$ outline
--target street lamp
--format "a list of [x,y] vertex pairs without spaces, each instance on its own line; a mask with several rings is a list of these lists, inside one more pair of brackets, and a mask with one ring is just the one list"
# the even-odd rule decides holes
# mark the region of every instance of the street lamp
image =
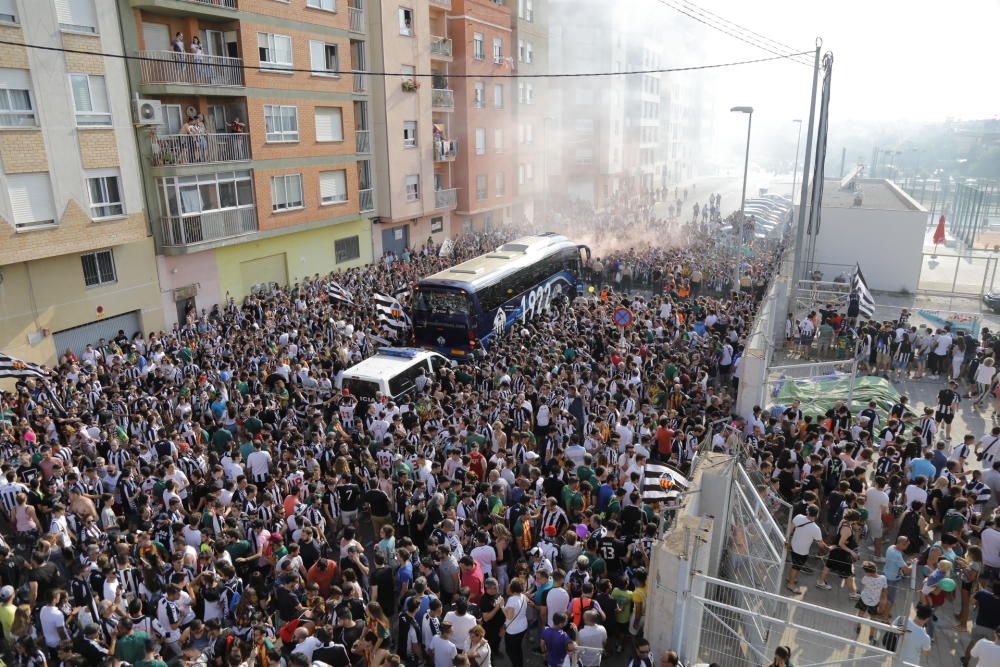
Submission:
[[794,210],[794,200],[796,189],[796,181],[797,177],[799,153],[801,137],[802,121],[801,119],[795,119],[791,122],[798,124],[798,134],[796,150],[796,155],[793,168],[792,200],[792,207]]
[[[749,106],[737,106],[731,108],[731,112],[744,113],[748,115],[748,126],[742,192],[740,207],[739,232],[737,238],[737,253],[741,253],[745,232],[744,212],[746,193],[750,140],[750,134],[752,123],[753,108]],[[734,287],[735,292],[739,290],[739,286],[741,274],[741,258],[737,257],[734,269],[735,272]]]

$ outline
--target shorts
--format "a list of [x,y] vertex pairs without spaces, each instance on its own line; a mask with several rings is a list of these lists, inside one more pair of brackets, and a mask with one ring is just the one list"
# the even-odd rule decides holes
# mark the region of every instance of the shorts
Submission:
[[949,425],[952,424],[954,417],[954,413],[950,413],[946,414],[939,411],[935,413],[935,417],[936,421],[941,422],[943,421],[944,423]]
[[980,575],[980,579],[992,581],[997,580],[1000,576],[1000,567],[996,567],[990,566],[984,564],[982,571]]
[[357,523],[358,515],[359,513],[357,509],[353,511],[342,511],[341,514],[340,519],[343,526],[352,526]]
[[887,601],[890,609],[894,603],[897,593],[897,592],[905,583],[903,579],[897,579],[899,580],[888,581],[887,592]]
[[791,565],[792,569],[800,571],[808,562],[809,554],[805,554],[801,555],[793,551],[790,552],[791,558]]
[[867,523],[869,530],[869,536],[875,539],[880,539],[883,537],[884,525],[880,516],[873,517],[869,517]]
[[866,604],[861,600],[859,599],[856,604],[855,607],[857,610],[868,614],[874,616],[878,615],[878,605],[870,606]]

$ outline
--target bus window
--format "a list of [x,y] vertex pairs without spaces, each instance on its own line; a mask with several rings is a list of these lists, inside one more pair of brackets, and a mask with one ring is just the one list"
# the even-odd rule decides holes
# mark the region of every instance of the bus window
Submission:
[[463,293],[452,291],[435,291],[424,288],[419,290],[417,298],[414,304],[414,310],[429,314],[465,315],[469,314],[469,304],[467,296]]

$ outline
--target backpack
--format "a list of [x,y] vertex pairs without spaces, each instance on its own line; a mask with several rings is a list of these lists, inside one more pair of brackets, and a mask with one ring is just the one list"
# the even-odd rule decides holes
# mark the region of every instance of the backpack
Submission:
[[[578,627],[582,627],[583,616],[585,612],[593,608],[595,602],[591,599],[585,599],[581,597],[573,599],[570,609],[572,622]],[[584,602],[588,603],[585,606]]]

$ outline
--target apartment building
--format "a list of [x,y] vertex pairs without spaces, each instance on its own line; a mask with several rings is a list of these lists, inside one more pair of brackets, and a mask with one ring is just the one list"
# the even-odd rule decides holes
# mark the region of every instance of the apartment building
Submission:
[[[626,97],[626,77],[577,77],[553,79],[549,85],[550,107],[556,119],[546,130],[548,161],[554,163],[548,170],[547,179],[551,193],[591,202],[597,208],[604,208],[610,199],[626,186],[624,125]],[[625,72],[627,54],[627,42],[621,13],[610,3],[587,3],[584,7],[573,0],[552,0],[548,3],[549,43],[549,70],[558,73]]]
[[653,71],[662,67],[662,60],[659,42],[637,36],[628,40],[626,51],[626,70],[636,73],[624,78],[625,93],[624,142],[625,161],[624,166],[628,191],[635,195],[646,196],[664,187],[665,159],[660,150],[662,92],[661,87],[661,74]]
[[[549,170],[547,150],[555,120],[549,107],[548,78],[526,78],[515,81],[517,94],[511,96],[516,132],[515,197],[512,216],[515,221],[534,220],[537,202],[547,195],[546,174]],[[511,9],[512,44],[515,50],[516,72],[521,75],[545,74],[550,72],[549,65],[548,11],[547,0],[505,0]]]
[[371,218],[375,211],[369,112],[369,77],[356,73],[367,70],[366,19],[360,0],[186,0],[118,0],[125,50],[134,57],[127,63],[136,105],[136,137],[151,226],[155,237],[163,307],[168,324],[182,320],[189,308],[206,309],[231,297],[238,300],[264,283],[286,285],[318,273],[355,266],[371,260]]
[[453,46],[450,85],[454,92],[455,106],[451,120],[452,131],[467,147],[459,151],[452,167],[452,184],[457,190],[458,205],[453,216],[462,227],[453,226],[452,232],[485,230],[511,221],[514,196],[512,177],[514,173],[516,129],[512,105],[509,101],[513,94],[533,95],[531,88],[518,88],[522,81],[508,77],[516,71],[516,57],[511,8],[504,5],[503,0],[452,0],[446,18],[448,34]]
[[374,256],[379,257],[391,252],[398,256],[405,248],[420,246],[429,239],[439,244],[451,234],[453,213],[458,203],[453,170],[459,152],[469,145],[457,136],[454,124],[455,98],[448,76],[454,57],[452,41],[448,36],[447,13],[452,6],[447,0],[374,0],[369,7],[371,70],[395,75],[375,78],[372,82],[372,130],[374,134],[378,218],[373,230]]
[[46,47],[49,51],[17,45],[0,45],[0,351],[38,363],[54,363],[67,348],[82,351],[87,342],[113,338],[122,329],[130,337],[136,332],[162,329],[164,322],[151,238],[148,232],[125,67],[121,59],[101,57],[100,53],[122,54],[123,47],[114,0],[0,0],[0,40]]

